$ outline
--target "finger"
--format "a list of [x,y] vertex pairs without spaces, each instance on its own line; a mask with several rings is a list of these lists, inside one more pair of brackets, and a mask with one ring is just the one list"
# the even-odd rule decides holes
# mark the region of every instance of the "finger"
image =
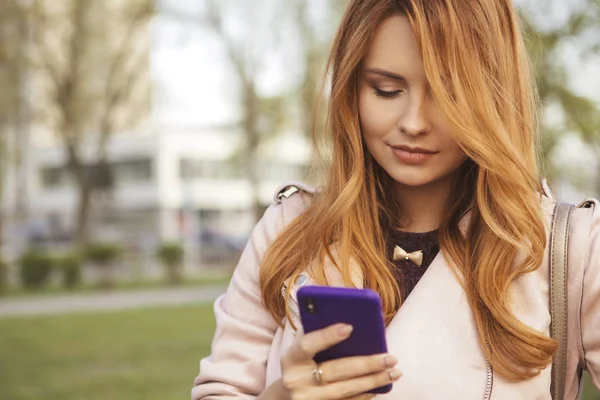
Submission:
[[341,342],[349,337],[352,331],[352,326],[345,324],[336,324],[326,328],[306,334],[299,339],[290,349],[289,355],[292,361],[303,361],[312,360],[315,355],[319,352],[329,348],[336,344]]
[[392,369],[373,374],[348,380],[337,382],[324,386],[320,387],[324,392],[325,396],[324,397],[328,399],[343,399],[354,396],[361,395],[370,390],[384,386],[397,381],[401,376],[401,372],[396,369]]
[[378,372],[390,369],[398,363],[397,359],[391,355],[387,354],[377,354],[379,355],[349,357],[334,360],[322,363],[320,367],[322,371],[322,378],[324,382],[330,383],[372,374]]

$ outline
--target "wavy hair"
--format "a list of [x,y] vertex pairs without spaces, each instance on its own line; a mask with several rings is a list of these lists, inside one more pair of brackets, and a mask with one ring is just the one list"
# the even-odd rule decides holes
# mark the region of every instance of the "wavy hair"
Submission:
[[[352,284],[352,264],[362,268],[365,286],[380,293],[386,322],[391,320],[404,299],[392,274],[392,266],[385,256],[386,241],[384,231],[400,221],[402,210],[386,189],[391,179],[369,154],[363,141],[358,113],[358,82],[361,64],[376,29],[385,18],[399,14],[407,17],[415,34],[434,98],[453,126],[454,138],[469,159],[457,172],[451,198],[439,230],[441,250],[463,284],[473,312],[483,351],[497,373],[512,381],[521,381],[535,376],[550,363],[557,347],[554,340],[522,323],[511,310],[510,283],[520,276],[537,269],[542,262],[546,244],[546,226],[540,203],[538,102],[530,65],[524,45],[521,24],[510,0],[352,0],[347,8],[333,45],[328,64],[330,87],[325,152],[319,152],[327,161],[326,185],[305,212],[288,225],[267,251],[261,264],[260,277],[263,304],[278,321],[288,314],[287,300],[280,295],[281,284],[288,278],[295,279],[302,270],[311,264],[316,281],[326,285],[325,262],[331,260],[348,285]],[[314,133],[317,150],[322,150],[319,132]],[[466,224],[460,225],[467,212]]]

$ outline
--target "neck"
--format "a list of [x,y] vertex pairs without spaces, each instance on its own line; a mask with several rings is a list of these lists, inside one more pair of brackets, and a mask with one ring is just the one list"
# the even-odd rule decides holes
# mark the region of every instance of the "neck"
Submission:
[[452,175],[423,186],[416,187],[403,185],[397,182],[395,186],[395,194],[401,208],[403,218],[399,228],[404,231],[413,232],[429,232],[438,229],[443,218],[452,184]]

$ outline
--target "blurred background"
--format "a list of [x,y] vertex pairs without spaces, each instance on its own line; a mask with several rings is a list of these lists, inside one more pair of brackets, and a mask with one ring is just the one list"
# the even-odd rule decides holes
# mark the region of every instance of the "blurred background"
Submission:
[[[327,54],[347,0],[0,0],[0,400],[40,399],[187,399],[200,358],[208,354],[214,328],[211,302],[224,288],[253,226],[282,182],[307,179],[312,156],[309,134]],[[578,203],[587,196],[600,197],[600,0],[518,0],[537,74],[543,108],[545,173],[559,199]],[[586,381],[585,400],[600,399],[600,395]]]

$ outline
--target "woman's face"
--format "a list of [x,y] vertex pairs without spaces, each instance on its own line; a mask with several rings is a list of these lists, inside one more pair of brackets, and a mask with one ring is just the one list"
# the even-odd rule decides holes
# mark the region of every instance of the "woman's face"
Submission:
[[359,111],[364,139],[368,150],[381,167],[402,187],[416,187],[440,183],[450,177],[465,161],[466,157],[459,149],[452,137],[449,124],[444,114],[437,107],[432,97],[415,37],[406,17],[399,15],[387,18],[380,24],[361,67],[359,90]]

